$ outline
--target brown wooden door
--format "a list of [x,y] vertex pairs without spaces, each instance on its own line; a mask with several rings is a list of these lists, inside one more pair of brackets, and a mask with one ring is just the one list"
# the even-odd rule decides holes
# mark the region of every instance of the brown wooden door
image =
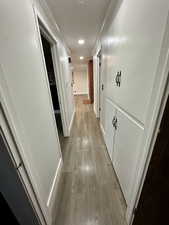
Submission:
[[94,101],[94,87],[93,82],[94,84],[93,77],[93,60],[90,60],[88,64],[88,74],[89,80],[88,78],[89,84],[89,95],[90,103],[93,103]]
[[168,98],[160,127],[160,129],[152,156],[146,177],[141,195],[137,210],[136,211],[135,218],[133,224],[136,225],[169,225],[169,215],[168,217],[169,209],[169,100]]

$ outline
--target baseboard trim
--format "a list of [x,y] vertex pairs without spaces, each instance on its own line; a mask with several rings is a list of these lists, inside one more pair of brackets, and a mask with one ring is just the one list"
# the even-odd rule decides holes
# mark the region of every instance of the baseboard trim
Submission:
[[56,171],[52,185],[49,195],[47,202],[47,206],[49,209],[49,213],[50,211],[52,215],[53,208],[55,201],[56,194],[58,183],[60,177],[62,165],[63,165],[62,158],[60,158],[58,166],[56,170]]
[[100,122],[100,127],[105,141],[105,134],[106,134],[104,129],[101,123]]
[[125,214],[126,221],[128,225],[132,225],[134,218],[134,214],[132,214],[133,212],[133,208],[132,210],[130,206],[128,206],[126,212],[126,216]]
[[69,127],[69,137],[71,132],[71,131],[74,119],[75,115],[75,109],[72,115],[71,121]]
[[88,95],[88,93],[84,92],[80,92],[78,93],[74,93],[74,95]]
[[99,115],[95,107],[95,105],[93,105],[93,110],[97,119],[99,118]]

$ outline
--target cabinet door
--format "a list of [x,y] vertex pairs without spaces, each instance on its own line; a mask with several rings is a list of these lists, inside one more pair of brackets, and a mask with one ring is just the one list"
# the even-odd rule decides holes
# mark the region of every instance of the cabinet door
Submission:
[[115,136],[114,151],[113,164],[120,183],[124,196],[126,200],[126,203],[129,203],[131,191],[133,185],[136,168],[140,152],[139,147],[140,141],[143,131],[135,122],[131,120],[122,113],[118,111],[117,112],[117,128]]
[[[129,1],[123,1],[113,21],[105,31],[105,34],[103,33],[104,40],[102,42],[103,55],[105,60],[103,62],[106,68],[104,75],[109,77],[107,81],[108,92],[108,96],[122,108],[143,123],[145,122],[146,112],[148,107],[154,80],[155,78],[155,73],[158,62],[163,34],[167,14],[168,14],[169,1],[164,0],[160,1],[149,0],[149,1],[144,0],[140,1],[131,0]],[[118,89],[115,83],[115,76],[118,71],[122,71],[121,85]]]
[[113,152],[114,138],[115,129],[114,128],[112,122],[113,119],[116,114],[116,110],[112,104],[109,100],[106,100],[106,109],[105,126],[105,140],[109,155],[112,161],[113,156]]

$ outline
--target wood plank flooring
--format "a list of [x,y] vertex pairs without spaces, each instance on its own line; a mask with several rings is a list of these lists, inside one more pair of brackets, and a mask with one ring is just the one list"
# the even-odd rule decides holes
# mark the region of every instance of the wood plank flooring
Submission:
[[94,114],[92,105],[83,104],[84,96],[75,97],[76,105],[76,113],[71,134],[71,136],[65,140],[62,151],[63,153],[63,167],[57,194],[57,204],[55,214],[55,220],[53,225],[126,225],[124,217],[126,207],[110,160],[106,148],[99,126],[99,124]]

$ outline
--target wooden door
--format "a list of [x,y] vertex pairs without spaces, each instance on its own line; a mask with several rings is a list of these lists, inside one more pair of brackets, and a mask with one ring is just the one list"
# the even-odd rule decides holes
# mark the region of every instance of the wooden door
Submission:
[[89,95],[90,103],[92,104],[94,101],[94,93],[93,78],[93,60],[90,60],[88,64],[88,74],[89,88]]
[[150,162],[148,170],[142,191],[138,206],[137,208],[133,225],[168,225],[169,223],[168,215],[169,203],[169,99],[168,99],[163,116],[159,132],[154,149]]

